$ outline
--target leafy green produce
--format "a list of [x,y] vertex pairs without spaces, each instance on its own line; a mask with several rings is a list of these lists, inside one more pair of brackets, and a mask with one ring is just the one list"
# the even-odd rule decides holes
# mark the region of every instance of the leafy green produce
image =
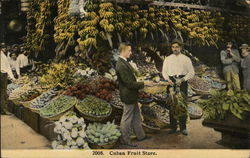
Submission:
[[180,91],[176,92],[173,91],[173,88],[170,88],[170,93],[168,98],[167,99],[166,103],[170,105],[170,110],[172,111],[173,115],[174,118],[178,120],[180,118],[178,117],[184,116],[188,114],[187,112],[187,108],[188,106],[186,101],[183,95]]
[[86,131],[87,137],[92,143],[100,145],[103,144],[108,144],[113,142],[117,140],[121,136],[121,132],[118,130],[117,125],[114,124],[114,122],[110,123],[111,122],[107,122],[107,124],[96,123],[90,124],[88,126]]
[[51,117],[59,114],[66,111],[67,110],[71,107],[75,105],[76,101],[76,98],[74,97],[62,95],[55,99],[50,101],[47,106],[41,109],[40,112],[41,116],[46,117]]
[[107,115],[111,113],[112,108],[110,104],[105,101],[98,98],[94,96],[87,96],[86,98],[78,103],[76,107],[82,113],[90,115],[99,116]]
[[250,111],[250,98],[249,94],[245,91],[234,91],[230,90],[228,91],[215,91],[209,99],[207,100],[200,101],[199,104],[203,109],[205,117],[205,119],[223,119],[225,118],[225,114],[229,112],[233,114],[235,116],[240,119],[244,119],[244,117],[243,113],[247,111]]

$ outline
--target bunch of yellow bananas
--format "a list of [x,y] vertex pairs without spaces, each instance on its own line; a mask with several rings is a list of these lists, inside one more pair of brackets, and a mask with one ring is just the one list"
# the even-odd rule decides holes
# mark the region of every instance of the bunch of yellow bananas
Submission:
[[68,62],[56,63],[52,63],[50,66],[50,67],[44,75],[39,78],[39,80],[42,85],[46,85],[50,88],[54,87],[58,85],[63,86],[61,87],[66,87],[72,83],[73,81],[73,75],[75,72],[76,65],[74,61],[70,61]]
[[69,1],[67,0],[59,0],[57,1],[58,9],[58,15],[54,20],[55,23],[54,28],[55,32],[54,37],[55,42],[57,43],[61,43],[63,41],[67,41],[73,38],[74,35],[78,28],[77,23],[77,19],[68,15]]
[[30,52],[38,52],[44,50],[47,42],[51,39],[52,39],[52,36],[47,28],[51,26],[52,25],[51,8],[54,4],[54,3],[48,0],[43,0],[45,1],[39,0],[35,0],[30,2],[30,6],[31,5],[30,9],[27,13],[27,25],[26,46]]

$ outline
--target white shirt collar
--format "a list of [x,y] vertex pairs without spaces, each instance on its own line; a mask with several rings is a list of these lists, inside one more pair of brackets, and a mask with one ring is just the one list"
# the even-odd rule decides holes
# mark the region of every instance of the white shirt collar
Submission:
[[124,57],[122,56],[118,56],[121,58],[125,60],[126,61],[128,60]]

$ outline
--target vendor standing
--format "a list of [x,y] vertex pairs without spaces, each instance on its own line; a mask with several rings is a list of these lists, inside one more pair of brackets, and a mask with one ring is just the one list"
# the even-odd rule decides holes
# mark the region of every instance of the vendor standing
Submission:
[[17,55],[16,52],[11,52],[10,55],[9,61],[12,72],[16,80],[17,79],[21,77],[20,72],[20,65],[17,59]]
[[[180,86],[180,90],[186,97],[188,93],[188,85],[187,81],[192,78],[193,78],[195,74],[193,66],[190,58],[181,53],[182,49],[182,42],[178,40],[173,40],[171,44],[171,49],[173,54],[172,54],[165,58],[163,65],[162,72],[162,74],[164,78],[169,84],[175,88],[178,88],[174,85],[176,85]],[[180,116],[178,121],[179,121],[180,130],[183,135],[188,135],[188,132],[186,126],[187,115],[183,115],[185,116]],[[173,115],[173,112],[170,108],[170,120],[171,130],[168,132],[171,134],[176,132],[177,130],[177,119],[175,119]]]
[[[145,133],[142,127],[142,120],[140,115],[140,111],[138,105],[138,97],[139,89],[143,89],[144,87],[144,83],[142,82],[137,82],[134,72],[133,68],[132,67],[127,60],[131,55],[132,53],[131,46],[132,45],[123,43],[119,45],[119,49],[120,55],[116,64],[116,73],[118,78],[121,101],[125,103],[124,107],[123,108],[123,113],[120,125],[122,134],[120,142],[125,145],[133,147],[134,147],[138,146],[136,144],[132,144],[130,138],[130,129],[132,128],[134,131],[138,140],[144,140],[150,137],[146,137]],[[146,81],[145,85],[150,85],[150,83]]]
[[9,114],[7,106],[8,104],[7,98],[8,98],[7,94],[7,90],[8,78],[11,80],[13,80],[15,79],[11,70],[10,65],[8,61],[7,52],[5,44],[1,44],[0,46],[1,60],[0,59],[1,67],[1,73],[0,80],[1,84],[0,89],[1,91],[0,96],[0,100],[1,114]]
[[227,89],[230,90],[239,90],[240,88],[239,71],[239,70],[238,66],[240,61],[240,57],[239,53],[237,49],[233,49],[233,43],[231,42],[227,42],[226,45],[226,49],[221,51],[220,54],[221,61],[223,65],[223,69],[224,79],[226,80],[227,84]]
[[1,73],[6,74],[7,74],[8,78],[11,80],[15,80],[15,78],[12,72],[11,67],[9,61],[8,54],[7,54],[8,52],[6,48],[5,44],[1,44],[1,49],[0,47],[1,51],[0,49],[1,55],[1,62],[0,60],[1,64]]
[[241,61],[241,65],[243,76],[243,89],[248,91],[249,93],[250,91],[250,46],[249,48],[248,44],[242,44],[240,48],[241,48],[242,52],[241,51],[243,59]]
[[26,50],[25,51],[23,47],[22,48],[21,46],[20,53],[17,58],[17,61],[20,67],[20,71],[21,73],[25,73],[29,67],[29,65],[28,52]]

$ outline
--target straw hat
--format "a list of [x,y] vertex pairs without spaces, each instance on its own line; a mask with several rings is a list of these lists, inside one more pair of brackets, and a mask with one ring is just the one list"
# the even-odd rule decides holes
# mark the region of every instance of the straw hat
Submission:
[[250,48],[248,44],[242,44],[240,47],[240,49],[249,49]]

